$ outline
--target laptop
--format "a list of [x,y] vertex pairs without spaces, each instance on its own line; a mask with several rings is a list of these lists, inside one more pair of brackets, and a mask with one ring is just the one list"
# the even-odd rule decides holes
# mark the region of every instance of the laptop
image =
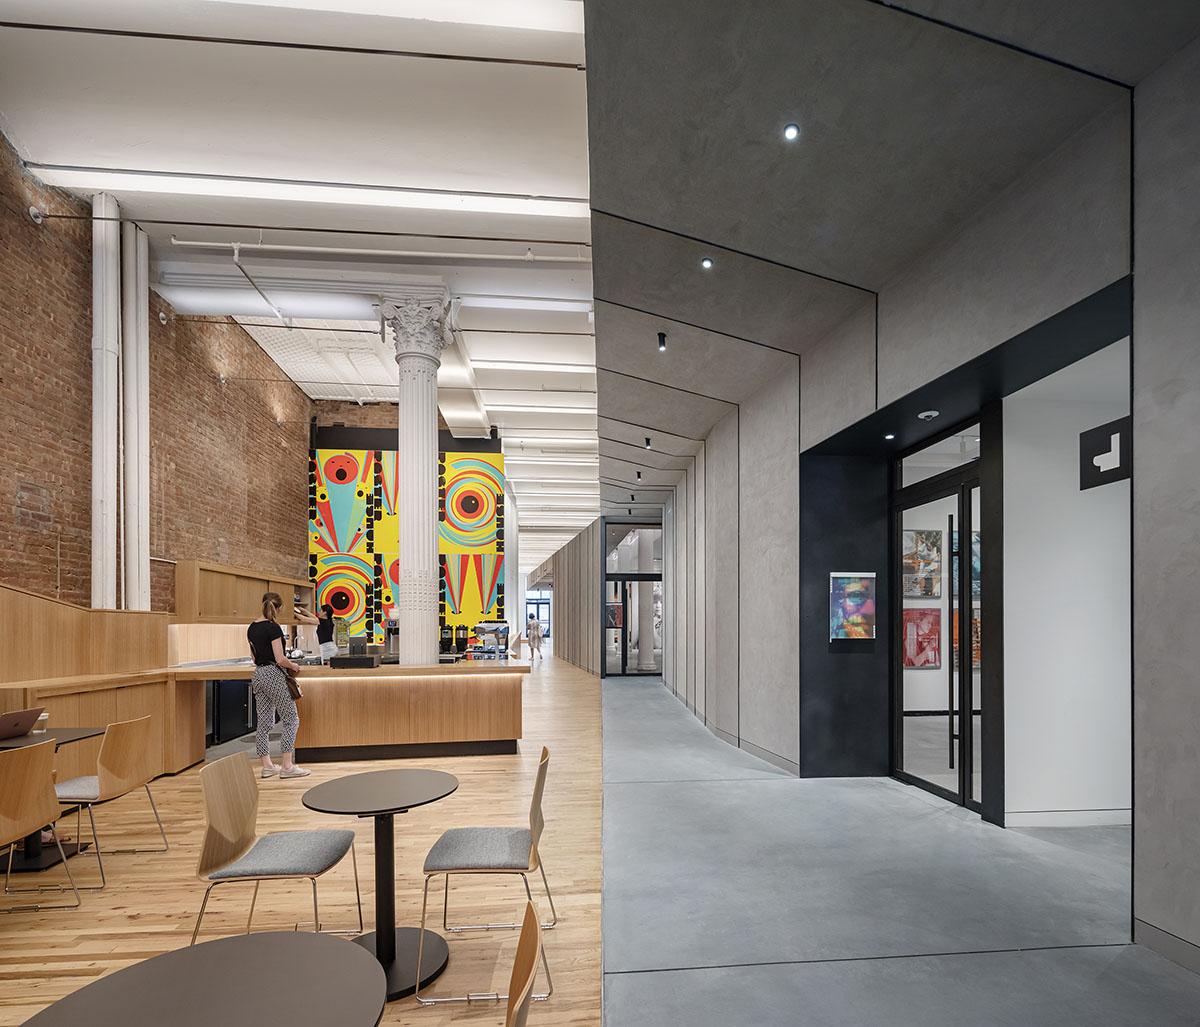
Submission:
[[5,740],[29,734],[31,730],[44,710],[44,707],[30,709],[0,714],[0,740]]

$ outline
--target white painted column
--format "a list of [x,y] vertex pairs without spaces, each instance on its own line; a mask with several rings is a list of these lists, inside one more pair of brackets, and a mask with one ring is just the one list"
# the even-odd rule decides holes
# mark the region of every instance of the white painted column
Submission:
[[131,223],[122,225],[122,304],[121,357],[122,393],[121,425],[123,448],[122,509],[123,516],[122,557],[125,607],[134,610],[150,610],[149,511],[149,322],[148,239],[143,231]]
[[92,368],[91,599],[93,608],[115,608],[117,604],[119,355],[121,323],[120,254],[119,208],[114,198],[99,192],[93,198]]
[[[648,581],[638,581],[637,585],[638,595],[638,646],[639,652],[637,666],[638,671],[655,670],[655,662],[653,600],[653,583]],[[641,527],[638,531],[638,571],[645,572],[653,570],[654,558],[654,547],[651,532]]]
[[520,537],[518,520],[519,512],[515,497],[506,483],[505,492],[504,551],[505,618],[509,626],[511,642],[524,634],[526,621],[524,576],[519,573],[520,559],[519,555]]
[[399,544],[399,575],[398,590],[399,664],[408,666],[437,664],[440,591],[438,552],[438,465],[437,378],[441,351],[453,343],[451,307],[441,300],[411,299],[383,304],[383,319],[392,328],[399,374],[398,493]]

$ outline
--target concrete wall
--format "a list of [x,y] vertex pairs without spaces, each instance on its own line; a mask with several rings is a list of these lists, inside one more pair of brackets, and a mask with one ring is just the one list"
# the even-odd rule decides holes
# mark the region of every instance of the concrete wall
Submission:
[[704,552],[706,579],[704,624],[706,637],[705,719],[718,735],[737,745],[739,710],[739,555],[741,542],[738,505],[740,492],[739,435],[739,414],[734,410],[714,427],[706,442],[706,536]]
[[877,348],[866,307],[803,357],[802,444],[805,450],[870,413],[876,407],[874,388],[878,371],[878,405],[883,406],[1128,274],[1129,260],[1129,109],[1124,99],[1093,120],[879,291]]
[[795,773],[799,764],[799,663],[787,657],[796,637],[799,623],[799,438],[800,380],[798,362],[793,361],[791,371],[771,382],[741,406],[739,523],[741,527],[739,582],[740,634],[740,746]]
[[1195,97],[1200,94],[1200,41],[1193,42],[1136,89],[1136,281],[1133,352],[1135,468],[1133,486],[1134,566],[1134,798],[1135,842],[1134,889],[1135,937],[1200,970],[1200,750],[1196,741],[1200,732],[1200,631],[1196,631],[1200,597],[1200,339],[1200,119],[1196,117]]
[[1062,826],[1130,823],[1131,784],[1130,541],[1130,482],[1126,480],[1083,491],[1079,490],[1079,433],[1126,416],[1129,411],[1129,345],[1126,341],[1112,345],[1004,399],[1004,652],[1005,822],[1007,826]]

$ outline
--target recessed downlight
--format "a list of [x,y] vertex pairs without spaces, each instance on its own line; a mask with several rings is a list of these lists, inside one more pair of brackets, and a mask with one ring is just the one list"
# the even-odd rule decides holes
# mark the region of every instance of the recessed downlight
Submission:
[[708,270],[713,267],[714,263],[713,258],[706,256],[701,259],[700,264],[703,269]]
[[783,136],[785,140],[791,142],[797,140],[800,135],[800,128],[798,124],[794,123],[788,123],[783,130]]
[[888,433],[883,436],[886,441],[892,441],[896,437],[894,433]]
[[939,416],[940,416],[940,411],[932,409],[921,412],[917,415],[919,419],[925,422],[931,421]]
[[657,333],[658,343],[658,348],[659,352],[665,352],[667,347],[666,342],[666,333],[661,331]]
[[647,450],[651,450],[651,437],[646,436],[644,441],[644,445]]
[[636,502],[636,497],[632,492],[630,495],[630,502]]

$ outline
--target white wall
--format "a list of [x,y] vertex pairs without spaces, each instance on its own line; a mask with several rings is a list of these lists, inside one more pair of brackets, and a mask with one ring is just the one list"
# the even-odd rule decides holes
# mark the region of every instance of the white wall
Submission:
[[1005,807],[1008,826],[1130,822],[1131,789],[1130,566],[1130,481],[1123,481],[1084,491],[1079,490],[1079,434],[1129,413],[1129,346],[1123,340],[1004,400],[1005,714]]

